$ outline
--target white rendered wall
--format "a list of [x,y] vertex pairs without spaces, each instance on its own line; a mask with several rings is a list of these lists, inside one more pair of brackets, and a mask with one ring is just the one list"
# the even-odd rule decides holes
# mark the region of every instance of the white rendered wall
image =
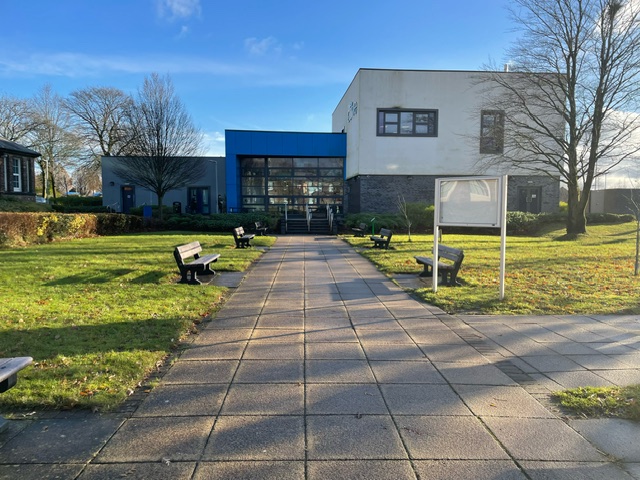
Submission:
[[[482,72],[447,71],[370,70],[360,69],[333,113],[333,132],[347,132],[347,179],[359,175],[470,175],[475,174],[498,175],[505,172],[491,171],[478,171],[476,164],[480,157],[479,148],[480,117],[482,106],[486,101],[485,86],[478,84],[478,77]],[[427,109],[438,110],[438,137],[377,136],[377,110],[381,109],[394,108],[410,110]]]

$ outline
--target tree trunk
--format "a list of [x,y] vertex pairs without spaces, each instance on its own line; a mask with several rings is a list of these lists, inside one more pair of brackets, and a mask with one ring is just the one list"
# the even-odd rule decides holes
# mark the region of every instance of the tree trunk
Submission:
[[568,185],[568,207],[566,229],[566,233],[569,235],[582,234],[586,233],[586,202],[580,200],[580,191],[577,185]]
[[158,204],[159,214],[159,218],[162,223],[163,220],[163,197],[165,196],[161,195],[158,195]]

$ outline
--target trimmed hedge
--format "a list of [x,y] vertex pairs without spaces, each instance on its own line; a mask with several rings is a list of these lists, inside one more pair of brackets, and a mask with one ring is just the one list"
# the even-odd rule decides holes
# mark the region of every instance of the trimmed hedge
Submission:
[[143,223],[140,218],[127,215],[115,214],[73,214],[20,212],[0,212],[0,246],[18,246],[48,242],[56,240],[89,237],[97,235],[113,235],[123,233],[143,231]]

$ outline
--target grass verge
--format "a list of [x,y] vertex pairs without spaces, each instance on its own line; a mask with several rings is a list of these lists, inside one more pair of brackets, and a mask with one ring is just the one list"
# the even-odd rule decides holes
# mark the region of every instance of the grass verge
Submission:
[[[429,287],[416,290],[418,296],[450,313],[495,314],[601,314],[640,313],[640,277],[633,276],[635,248],[635,223],[589,226],[588,234],[571,241],[563,241],[564,229],[558,225],[535,237],[527,236],[509,237],[507,241],[505,287],[505,300],[499,301],[499,278],[500,236],[444,234],[442,244],[465,250],[465,257],[459,275],[463,285],[456,288],[442,287],[435,295]],[[343,237],[388,275],[405,273],[418,274],[423,268],[415,262],[414,255],[429,256],[433,246],[433,235],[412,235],[412,242],[404,235],[394,234],[389,250],[372,249],[369,238]]]
[[[211,267],[217,271],[243,271],[262,253],[256,249],[235,249],[232,235],[169,232],[84,239],[2,250],[0,273],[0,357],[29,356],[34,357],[34,365],[22,371],[17,385],[0,396],[0,408],[86,408],[108,410],[120,404],[167,356],[196,325],[219,307],[228,289],[211,285],[196,286],[176,284],[179,274],[172,253],[174,246],[199,240],[205,253],[221,253],[221,258]],[[254,246],[267,246],[273,243],[273,237],[255,237]]]
[[594,417],[603,416],[624,418],[636,421],[640,421],[640,404],[638,400],[640,396],[640,384],[626,387],[583,387],[567,390],[553,394],[553,397],[564,407],[581,416],[588,417]]

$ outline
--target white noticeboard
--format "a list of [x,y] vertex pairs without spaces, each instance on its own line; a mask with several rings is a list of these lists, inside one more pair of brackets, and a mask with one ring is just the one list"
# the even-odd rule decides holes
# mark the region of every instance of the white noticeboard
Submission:
[[[435,198],[434,233],[434,260],[437,256],[438,247],[439,229],[442,226],[473,227],[501,228],[500,290],[500,299],[504,299],[504,276],[506,241],[507,176],[500,177],[465,177],[436,179]],[[438,262],[434,261],[433,270],[433,291],[437,293]]]

